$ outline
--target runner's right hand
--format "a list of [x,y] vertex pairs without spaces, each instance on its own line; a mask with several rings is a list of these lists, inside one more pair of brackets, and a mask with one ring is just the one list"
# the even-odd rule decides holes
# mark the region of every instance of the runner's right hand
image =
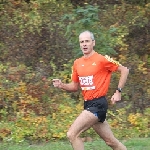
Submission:
[[52,80],[54,87],[61,88],[62,88],[63,83],[62,82],[60,79],[54,79]]

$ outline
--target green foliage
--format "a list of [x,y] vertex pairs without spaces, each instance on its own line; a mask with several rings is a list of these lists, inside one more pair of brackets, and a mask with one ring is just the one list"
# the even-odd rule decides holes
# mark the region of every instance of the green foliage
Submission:
[[149,137],[150,135],[149,121],[150,117],[149,113],[150,109],[149,108],[145,109],[144,113],[129,113],[129,108],[126,107],[121,109],[116,110],[116,112],[109,111],[108,114],[109,121],[112,128],[112,130],[114,130],[115,135],[120,138],[124,138],[139,137]]
[[[109,29],[104,27],[100,22],[101,18],[99,18],[98,14],[102,12],[101,11],[98,6],[95,6],[87,5],[84,7],[78,7],[78,8],[73,10],[72,13],[66,14],[63,16],[62,21],[64,21],[68,20],[69,22],[66,29],[66,35],[70,46],[74,47],[75,53],[76,55],[77,53],[82,54],[79,51],[78,37],[81,32],[87,30],[89,30],[94,33],[96,41],[96,50],[103,54],[114,54],[115,52],[114,48],[117,44],[117,38],[111,35],[116,32],[116,28],[111,28]],[[66,24],[65,24],[61,26],[66,26]]]
[[[51,80],[49,79],[36,77],[33,71],[29,68],[23,65],[19,65],[16,67],[9,67],[10,64],[4,65],[0,64],[0,78],[2,79],[0,83],[0,116],[1,120],[0,125],[0,140],[6,142],[10,141],[19,143],[25,141],[31,142],[39,141],[58,140],[66,139],[66,133],[68,129],[75,119],[83,109],[83,102],[82,97],[80,93],[78,93],[78,101],[73,100],[70,93],[67,93],[57,89],[55,89],[50,86]],[[149,109],[145,109],[144,114],[140,113],[127,113],[130,107],[126,108],[118,109],[116,111],[108,111],[108,120],[114,132],[118,138],[141,137],[149,137]],[[93,137],[97,136],[93,130],[89,130],[81,135],[86,138],[88,136]],[[65,82],[69,82],[70,78],[66,75],[69,74],[65,71],[58,75],[63,78]],[[66,69],[71,66],[65,64]],[[7,76],[2,75],[7,72]],[[20,73],[24,71],[25,75]],[[35,78],[38,82],[34,82]],[[31,83],[26,84],[27,81]],[[57,70],[54,72],[57,74]],[[126,127],[129,130],[125,130]],[[55,65],[52,66],[55,68]]]
[[[66,138],[66,132],[73,121],[82,109],[83,100],[80,91],[74,94],[56,89],[52,87],[51,79],[56,78],[61,78],[63,82],[70,82],[71,68],[74,58],[79,52],[78,36],[81,31],[90,30],[95,34],[96,44],[95,50],[103,54],[117,54],[115,59],[119,60],[121,64],[125,65],[130,68],[130,74],[126,85],[122,94],[122,102],[116,106],[110,107],[108,114],[108,120],[116,136],[120,138],[143,137],[149,137],[150,130],[149,119],[149,109],[145,106],[149,106],[150,88],[150,72],[149,68],[150,64],[150,55],[149,51],[150,47],[149,41],[150,37],[150,3],[145,4],[143,0],[138,5],[135,1],[122,1],[120,4],[113,2],[113,5],[106,2],[95,1],[93,5],[89,5],[83,1],[76,8],[67,0],[63,1],[49,0],[31,0],[29,4],[24,1],[18,0],[19,1],[11,0],[4,4],[0,5],[0,13],[1,17],[0,28],[0,102],[0,141],[16,142],[18,143],[27,140],[28,142],[33,141],[64,139]],[[107,97],[111,96],[118,81],[119,75],[115,74],[112,79],[112,83]],[[95,133],[91,130],[89,130],[81,136],[95,136]],[[69,40],[69,46],[66,44]]]

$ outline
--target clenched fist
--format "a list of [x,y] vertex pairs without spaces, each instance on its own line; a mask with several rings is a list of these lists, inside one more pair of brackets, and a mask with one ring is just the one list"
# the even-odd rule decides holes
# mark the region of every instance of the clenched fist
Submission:
[[121,92],[120,94],[117,90],[116,93],[115,92],[111,99],[112,103],[113,104],[114,104],[119,101],[121,100]]
[[54,79],[52,80],[54,87],[61,88],[63,87],[63,84],[61,80],[59,79]]

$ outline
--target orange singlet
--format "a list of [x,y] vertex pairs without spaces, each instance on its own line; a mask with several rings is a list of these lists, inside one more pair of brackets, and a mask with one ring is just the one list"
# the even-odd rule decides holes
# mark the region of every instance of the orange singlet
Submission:
[[84,57],[84,56],[80,58],[75,60],[72,71],[72,80],[75,82],[79,82],[81,87],[84,100],[92,100],[93,98],[97,98],[103,96],[105,96],[108,90],[109,85],[110,83],[111,73],[117,70],[119,65],[120,65],[119,63],[108,56],[102,56],[102,55],[95,52],[93,55],[87,58]]

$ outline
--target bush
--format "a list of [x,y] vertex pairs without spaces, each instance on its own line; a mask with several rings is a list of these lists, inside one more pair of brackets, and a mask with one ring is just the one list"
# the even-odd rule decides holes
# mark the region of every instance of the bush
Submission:
[[[68,129],[75,119],[83,109],[83,100],[80,92],[74,94],[57,89],[51,86],[51,78],[47,79],[44,77],[35,76],[35,72],[23,65],[21,65],[12,68],[9,64],[4,65],[0,64],[0,89],[1,87],[0,94],[0,140],[3,141],[21,142],[24,141],[40,141],[57,140],[66,139],[66,133]],[[150,115],[150,108],[145,109],[144,113],[133,113],[128,111],[129,106],[126,107],[115,110],[117,111],[108,110],[108,121],[111,127],[115,134],[118,138],[141,137],[149,137],[150,129],[149,130],[150,124]],[[60,75],[60,79],[62,77],[64,82],[69,82],[70,78],[68,75],[68,72],[63,71]],[[97,137],[94,131],[91,129],[82,134],[84,136]]]

